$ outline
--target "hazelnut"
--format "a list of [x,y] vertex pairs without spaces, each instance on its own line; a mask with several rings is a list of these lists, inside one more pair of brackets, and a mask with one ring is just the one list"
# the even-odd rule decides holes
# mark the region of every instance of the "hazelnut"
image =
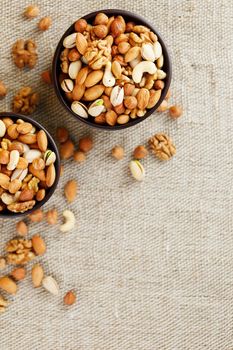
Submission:
[[68,56],[69,61],[73,62],[79,60],[81,56],[77,50],[76,48],[73,48],[69,51]]
[[134,96],[126,96],[124,100],[124,104],[126,108],[131,110],[137,107],[137,98]]
[[131,47],[129,43],[124,41],[123,41],[119,43],[118,46],[118,50],[120,54],[125,54],[130,48]]
[[135,24],[134,22],[128,22],[127,24],[126,22],[126,27],[125,32],[129,33],[133,31],[133,26],[134,28]]
[[25,278],[26,274],[26,269],[22,267],[18,268],[16,268],[11,272],[11,276],[17,281],[23,280]]
[[53,225],[57,223],[58,217],[58,213],[56,209],[52,209],[48,211],[46,215],[46,219],[48,224]]
[[84,152],[87,152],[91,150],[93,146],[93,142],[92,138],[87,136],[88,137],[81,138],[79,141],[79,149]]
[[43,18],[39,21],[38,26],[38,27],[41,31],[45,31],[48,30],[52,23],[52,21],[51,17],[48,16]]
[[61,144],[60,149],[60,155],[62,159],[68,159],[73,155],[74,151],[74,145],[72,141],[68,139],[67,141]]
[[106,25],[108,24],[108,20],[109,20],[107,15],[103,13],[98,13],[95,18],[94,23],[96,25],[97,25],[101,24]]
[[135,88],[135,85],[134,85],[130,83],[125,83],[123,89],[124,87],[124,95],[126,96],[130,96],[132,95]]
[[125,110],[124,104],[122,103],[119,105],[114,107],[114,110],[118,115],[123,114],[124,114]]
[[24,221],[19,221],[16,225],[16,229],[17,233],[21,236],[26,236],[28,232],[28,227]]
[[164,81],[160,80],[156,80],[154,84],[155,91],[156,90],[162,90],[163,89],[165,85]]
[[24,16],[28,18],[29,19],[31,19],[37,17],[39,14],[39,10],[38,6],[34,5],[31,5],[29,6],[25,9]]
[[86,20],[81,18],[82,19],[77,20],[75,23],[74,27],[76,32],[78,32],[83,33],[86,29],[87,25],[87,21]]
[[85,153],[81,151],[76,151],[74,154],[74,159],[77,163],[81,163],[85,161],[86,159]]
[[112,155],[115,159],[120,160],[124,158],[124,151],[123,147],[122,147],[118,145],[114,147],[111,152]]
[[126,25],[124,20],[122,16],[117,16],[113,21],[110,28],[112,35],[114,38],[125,32]]
[[64,300],[64,304],[68,306],[73,305],[76,301],[76,296],[73,291],[68,291],[64,297],[63,302]]
[[56,131],[56,135],[59,142],[59,143],[63,143],[67,141],[69,136],[68,130],[64,127],[58,127]]
[[51,75],[50,71],[46,70],[48,71],[45,71],[41,73],[41,77],[42,81],[49,85],[53,84],[52,83]]
[[105,124],[106,120],[105,113],[101,113],[99,116],[95,117],[95,123],[100,124]]
[[175,106],[171,106],[169,109],[169,113],[170,117],[174,119],[178,118],[182,115],[183,111],[181,107],[177,105],[173,105]]
[[38,201],[42,201],[44,199],[45,195],[46,194],[45,189],[40,189],[36,194],[36,200]]
[[7,93],[7,89],[5,85],[1,80],[0,83],[0,99],[5,97]]
[[143,145],[140,145],[136,147],[133,154],[135,159],[142,159],[146,157],[148,155],[148,151],[147,150]]
[[95,35],[99,38],[102,39],[106,37],[108,33],[108,30],[106,26],[101,24],[96,26],[95,26],[93,30]]

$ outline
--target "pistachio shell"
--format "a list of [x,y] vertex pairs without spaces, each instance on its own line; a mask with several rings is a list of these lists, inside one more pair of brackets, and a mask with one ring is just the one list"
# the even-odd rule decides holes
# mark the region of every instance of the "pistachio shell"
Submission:
[[87,119],[88,117],[87,109],[85,105],[77,101],[75,101],[71,104],[71,108],[73,112],[83,118]]
[[76,39],[77,33],[75,33],[68,35],[63,41],[63,46],[66,48],[71,48],[75,47],[76,43]]
[[96,117],[100,115],[101,113],[105,111],[105,108],[103,99],[98,99],[92,103],[89,107],[88,112],[88,114],[94,117]]
[[132,175],[137,181],[143,181],[145,176],[145,172],[144,168],[141,163],[137,160],[133,160],[129,163],[129,167]]
[[80,60],[73,62],[71,62],[69,66],[68,73],[71,79],[76,79],[77,76],[82,66],[82,64]]
[[51,151],[52,150],[47,150],[44,155],[44,157],[45,165],[48,166],[53,163],[55,163],[56,159],[56,155],[55,152]]

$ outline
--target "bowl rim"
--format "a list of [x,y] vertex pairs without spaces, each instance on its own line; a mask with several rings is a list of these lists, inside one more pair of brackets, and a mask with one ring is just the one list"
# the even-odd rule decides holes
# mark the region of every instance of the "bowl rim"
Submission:
[[37,201],[34,207],[31,209],[23,213],[17,213],[11,212],[7,210],[6,213],[4,213],[0,212],[0,217],[1,219],[8,218],[14,218],[22,216],[25,216],[29,214],[43,206],[50,198],[53,194],[58,184],[60,176],[60,166],[61,162],[59,153],[58,148],[53,138],[46,128],[37,121],[35,120],[31,117],[12,112],[0,112],[0,119],[7,117],[14,119],[21,119],[25,121],[29,122],[37,128],[44,131],[46,133],[51,150],[55,152],[56,156],[55,166],[56,172],[56,176],[54,184],[52,185],[42,201]]
[[159,100],[155,106],[146,112],[145,116],[136,118],[129,122],[125,124],[112,126],[104,124],[105,125],[98,124],[90,121],[77,115],[73,112],[68,104],[64,98],[62,94],[57,73],[61,50],[62,52],[63,42],[64,38],[71,33],[74,28],[75,22],[65,31],[58,43],[54,54],[52,66],[52,77],[54,89],[57,96],[60,102],[63,106],[75,119],[80,121],[85,124],[92,127],[104,130],[112,130],[112,131],[125,129],[138,124],[148,118],[157,109],[164,99],[167,93],[170,86],[172,75],[172,65],[170,55],[166,45],[161,35],[157,29],[148,21],[142,16],[132,12],[126,10],[116,9],[102,9],[97,11],[92,12],[84,16],[80,17],[86,19],[87,21],[94,17],[97,14],[101,12],[105,13],[108,15],[120,15],[128,17],[137,22],[139,22],[143,25],[147,26],[157,35],[163,50],[163,54],[165,58],[167,67],[166,72],[167,75],[164,89],[163,89]]

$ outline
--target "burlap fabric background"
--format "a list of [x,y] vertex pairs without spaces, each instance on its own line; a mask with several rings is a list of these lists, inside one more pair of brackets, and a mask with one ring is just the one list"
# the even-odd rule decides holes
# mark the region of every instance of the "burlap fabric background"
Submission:
[[[77,228],[67,235],[62,235],[56,227],[49,228],[45,223],[30,226],[30,235],[39,232],[44,236],[48,247],[47,253],[41,260],[47,272],[56,278],[61,288],[60,297],[53,297],[41,289],[33,290],[30,278],[20,283],[19,292],[8,310],[0,319],[0,349],[5,350],[37,349],[48,350],[189,350],[229,350],[233,348],[232,329],[233,258],[232,161],[233,142],[232,103],[233,2],[229,0],[196,0],[124,1],[68,0],[37,0],[42,15],[52,15],[53,25],[49,31],[40,34],[36,29],[37,20],[27,21],[21,15],[28,1],[21,0],[1,1],[0,77],[10,88],[8,98],[0,102],[1,111],[10,109],[12,96],[22,85],[29,84],[41,93],[41,104],[34,117],[43,123],[53,135],[56,127],[63,124],[67,126],[75,143],[81,135],[91,134],[95,139],[95,148],[84,165],[80,166],[71,161],[65,164],[65,173],[55,194],[44,209],[55,207],[61,212],[66,206],[62,191],[65,182],[71,178],[77,179],[80,187],[78,198],[74,204],[68,206],[77,216]],[[185,114],[179,121],[172,121],[165,115],[155,115],[136,127],[120,132],[104,132],[87,128],[67,115],[59,103],[52,89],[41,83],[39,73],[50,66],[54,48],[63,32],[76,18],[93,10],[115,6],[142,14],[157,26],[163,35],[172,53],[174,74],[172,83],[173,101],[184,106]],[[131,152],[135,146],[146,141],[151,134],[160,131],[165,131],[171,135],[177,147],[177,156],[171,161],[164,164],[157,161],[151,156],[143,162],[147,171],[145,183],[137,183],[129,176],[127,168]],[[13,65],[10,52],[12,44],[17,38],[35,38],[39,48],[39,61],[36,68],[28,72],[21,71]],[[15,235],[15,220],[1,221],[1,252],[6,241]],[[62,302],[62,295],[72,287],[77,291],[78,303],[67,311]],[[108,155],[115,144],[123,144],[128,155],[122,162],[116,162]]]

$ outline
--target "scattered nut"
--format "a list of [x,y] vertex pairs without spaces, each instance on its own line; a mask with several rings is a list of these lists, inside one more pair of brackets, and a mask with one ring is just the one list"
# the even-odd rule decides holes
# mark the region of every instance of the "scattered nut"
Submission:
[[32,212],[32,213],[28,215],[29,219],[33,222],[41,222],[43,219],[44,214],[43,213],[42,209],[38,209]]
[[180,117],[182,115],[183,111],[181,107],[177,105],[173,105],[175,106],[171,106],[169,109],[169,114],[171,118],[176,119]]
[[51,276],[47,276],[43,278],[42,282],[42,286],[49,292],[54,295],[58,295],[59,293],[59,287],[55,279]]
[[79,140],[79,149],[84,152],[86,153],[86,152],[90,151],[93,147],[93,141],[91,137],[87,136],[88,137],[84,137]]
[[84,152],[80,151],[75,151],[74,154],[74,159],[77,163],[81,163],[85,161],[86,160],[86,156]]
[[115,146],[112,150],[111,152],[113,157],[118,160],[120,160],[124,158],[124,151],[123,147],[119,146]]
[[40,235],[37,234],[32,237],[32,245],[34,252],[35,250],[36,255],[43,255],[46,251],[46,247],[45,243],[43,239]]
[[149,145],[152,151],[155,155],[158,158],[163,161],[168,160],[173,156],[176,154],[176,149],[170,137],[163,133],[155,134],[155,135],[149,139]]
[[56,209],[52,209],[48,211],[46,215],[47,223],[51,225],[53,225],[57,224],[58,217],[58,213]]
[[21,236],[26,236],[28,233],[28,227],[24,221],[19,221],[16,225],[16,229],[17,233]]
[[48,16],[43,18],[39,21],[38,26],[39,30],[44,31],[48,30],[52,24],[52,20],[51,17]]
[[65,196],[68,202],[73,202],[75,200],[77,193],[77,182],[75,180],[71,180],[67,182],[64,189]]
[[10,277],[6,276],[0,278],[0,289],[4,290],[6,293],[14,295],[15,293],[16,295],[17,289],[18,289],[16,284]]
[[28,18],[28,19],[32,19],[38,16],[39,14],[39,10],[38,6],[34,5],[31,5],[29,6],[25,9],[24,16]]
[[22,267],[18,267],[20,268],[16,268],[11,272],[11,276],[17,281],[23,280],[25,278],[26,274],[26,269]]
[[[39,94],[35,92],[33,92],[31,87],[24,87],[19,90],[19,92],[14,96],[13,101],[13,111],[16,113],[21,113],[27,115],[28,115],[32,114],[35,110],[39,102]],[[10,126],[13,127],[13,125]],[[17,138],[17,137],[18,136],[14,137]],[[23,138],[22,141],[23,143]]]
[[133,154],[135,159],[141,159],[145,158],[148,154],[148,152],[146,148],[142,145],[137,146],[134,150],[134,153]]
[[74,150],[74,145],[72,141],[68,139],[67,141],[61,144],[60,149],[60,153],[61,159],[68,159],[73,156]]
[[143,181],[145,176],[145,171],[143,165],[137,160],[132,160],[129,165],[130,170],[133,177],[138,181]]
[[32,250],[32,241],[27,239],[20,238],[18,239],[12,239],[8,242],[7,243],[5,249],[7,253],[6,259],[8,264],[17,265],[27,264],[30,261],[35,258],[35,255]]
[[15,64],[18,68],[23,68],[27,66],[27,67],[31,69],[36,65],[38,56],[37,53],[37,47],[36,43],[32,40],[28,40],[24,41],[23,39],[20,39],[13,45],[12,50],[13,59]]
[[48,69],[47,71],[45,71],[41,73],[41,78],[43,82],[49,85],[50,85],[52,84],[51,73]]
[[41,265],[39,264],[35,264],[32,268],[31,273],[33,286],[36,288],[42,285],[42,281],[44,277],[44,271]]
[[74,304],[76,301],[76,296],[73,291],[68,291],[65,295],[63,300],[65,305],[69,306]]
[[75,217],[73,213],[69,210],[65,210],[63,213],[64,218],[65,220],[64,225],[63,223],[60,227],[60,231],[64,233],[68,232],[74,228],[76,220],[75,221]]

